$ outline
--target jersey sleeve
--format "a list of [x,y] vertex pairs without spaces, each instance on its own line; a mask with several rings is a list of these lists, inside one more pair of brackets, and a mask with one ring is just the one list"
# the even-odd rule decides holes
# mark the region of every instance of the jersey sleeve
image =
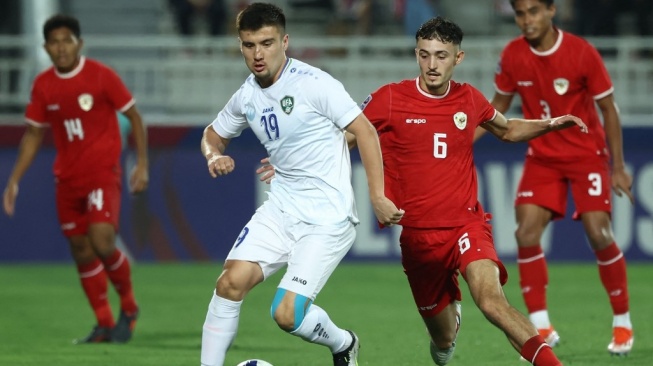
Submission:
[[115,71],[107,67],[103,68],[103,76],[102,81],[104,85],[104,91],[115,109],[121,112],[124,112],[134,105],[135,102],[131,94],[121,79]]
[[470,86],[471,96],[474,107],[475,116],[475,120],[473,121],[477,126],[494,119],[497,113],[496,110],[482,93],[474,87]]
[[42,82],[38,78],[32,85],[30,100],[26,108],[25,115],[26,122],[34,126],[39,127],[44,127],[46,122],[46,101],[43,94]]
[[601,57],[596,48],[589,44],[587,44],[586,50],[583,54],[583,58],[580,63],[585,71],[585,78],[588,90],[590,94],[595,100],[600,99],[612,93],[613,91],[613,86],[608,72],[603,62]]
[[391,93],[389,85],[385,85],[380,88],[368,96],[362,104],[361,107],[365,115],[378,131],[385,129],[389,123],[390,119],[390,112],[391,104],[390,106],[391,99],[390,97]]
[[244,103],[241,103],[244,86],[243,86],[233,95],[223,109],[218,114],[211,125],[215,132],[220,136],[227,139],[238,137],[248,126],[245,112],[243,107]]
[[357,103],[353,100],[342,84],[337,80],[324,72],[317,80],[320,85],[313,85],[310,83],[304,83],[303,91],[309,104],[313,105],[316,110],[334,123],[338,128],[343,129],[349,125],[357,116],[361,114],[361,110]]
[[507,45],[502,52],[495,71],[495,75],[494,79],[495,89],[497,93],[507,95],[513,95],[516,91],[516,84],[510,72],[511,68],[509,54],[510,56],[509,48]]

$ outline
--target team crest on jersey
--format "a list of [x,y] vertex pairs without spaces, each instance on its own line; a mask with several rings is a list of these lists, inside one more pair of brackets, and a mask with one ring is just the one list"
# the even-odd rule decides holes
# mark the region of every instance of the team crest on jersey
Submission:
[[569,81],[566,79],[562,78],[558,78],[554,80],[554,88],[557,94],[562,95],[564,95],[567,91],[569,87]]
[[290,114],[292,111],[294,107],[294,98],[291,96],[285,96],[280,102],[282,109],[286,114]]
[[245,107],[245,115],[247,119],[249,122],[253,122],[256,114],[255,110],[252,104],[248,103]]
[[462,130],[466,127],[467,119],[467,115],[463,112],[456,112],[458,113],[454,114],[453,119],[455,124],[458,129]]
[[78,102],[81,109],[85,111],[89,111],[92,108],[93,104],[93,98],[91,94],[85,93],[78,96]]

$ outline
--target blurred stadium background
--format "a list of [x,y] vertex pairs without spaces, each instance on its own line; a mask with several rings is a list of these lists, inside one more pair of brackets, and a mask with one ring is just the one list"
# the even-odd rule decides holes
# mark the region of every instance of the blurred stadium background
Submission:
[[[254,171],[264,152],[250,132],[230,144],[229,153],[234,156],[238,167],[231,176],[214,180],[209,177],[198,147],[202,131],[248,75],[240,55],[232,21],[245,0],[226,0],[227,18],[226,35],[209,36],[207,20],[194,18],[195,36],[180,36],[169,0],[51,0],[3,0],[0,6],[0,182],[4,186],[16,156],[18,143],[24,130],[22,115],[34,76],[51,63],[42,48],[42,23],[53,13],[62,12],[77,16],[81,22],[85,54],[109,64],[121,75],[133,93],[149,129],[151,177],[149,192],[135,197],[124,193],[120,233],[122,244],[136,261],[222,261],[243,225],[264,198],[265,186],[257,182]],[[342,82],[357,102],[384,83],[414,77],[417,73],[413,51],[414,37],[405,34],[404,25],[396,13],[396,0],[363,1],[373,5],[366,18],[350,8],[355,1],[277,0],[287,13],[291,55],[325,69]],[[624,148],[629,169],[634,173],[635,205],[615,196],[613,217],[616,236],[629,261],[653,262],[653,36],[640,34],[634,23],[638,14],[632,9],[623,9],[613,15],[617,32],[608,36],[587,36],[600,51],[612,76],[624,127]],[[55,211],[51,167],[54,155],[51,139],[46,139],[45,145],[23,180],[14,219],[0,214],[0,263],[70,262],[66,243],[59,230]],[[472,83],[490,99],[493,92],[493,74],[501,48],[518,33],[505,0],[456,0],[438,0],[438,13],[459,22],[466,34],[462,47],[467,53],[464,63],[456,69],[454,79]],[[500,257],[511,264],[515,257],[513,199],[526,145],[506,145],[487,137],[479,142],[476,152],[482,202],[494,218],[496,244]],[[398,257],[398,229],[378,231],[368,202],[364,171],[354,153],[354,181],[361,219],[357,241],[346,261],[396,261]],[[580,225],[567,219],[550,226],[543,244],[551,261],[594,261]],[[570,0],[557,0],[560,27],[573,30],[584,14],[573,16]],[[133,158],[128,151],[123,158],[126,172]],[[370,26],[362,29],[365,19],[371,18]],[[518,104],[510,113],[519,115]]]

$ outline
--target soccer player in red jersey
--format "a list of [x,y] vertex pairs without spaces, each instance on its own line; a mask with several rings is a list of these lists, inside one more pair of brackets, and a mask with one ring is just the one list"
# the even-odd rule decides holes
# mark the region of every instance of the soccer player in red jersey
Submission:
[[473,140],[476,127],[481,126],[504,141],[524,141],[550,132],[573,126],[582,132],[587,128],[580,119],[572,115],[535,120],[507,119],[493,108],[484,96],[474,87],[451,80],[455,66],[463,61],[464,53],[461,49],[463,32],[454,22],[438,17],[425,22],[417,31],[415,52],[420,71],[419,77],[385,85],[370,95],[363,103],[364,113],[379,132],[384,162],[386,195],[405,211],[400,239],[402,261],[416,304],[430,334],[430,351],[435,364],[444,365],[452,358],[460,322],[460,306],[461,294],[458,284],[459,272],[468,283],[472,298],[489,321],[504,332],[515,349],[526,359],[536,365],[560,365],[560,361],[526,317],[509,304],[500,287],[507,281],[507,272],[495,253],[489,219],[477,199],[477,180],[473,158]]
[[[631,350],[634,338],[629,313],[629,301],[625,258],[616,243],[611,226],[611,185],[618,196],[625,194],[633,201],[631,190],[632,178],[625,169],[620,119],[613,95],[613,86],[598,51],[585,40],[555,27],[552,20],[556,11],[553,0],[511,0],[517,25],[523,34],[509,43],[503,51],[495,77],[496,92],[491,103],[500,112],[507,111],[515,94],[521,96],[524,118],[548,118],[552,115],[572,114],[580,117],[588,126],[589,134],[581,134],[577,128],[554,132],[530,141],[523,172],[516,199],[518,262],[522,292],[532,322],[552,346],[558,342],[559,336],[550,323],[546,302],[546,288],[548,284],[547,264],[540,243],[543,231],[551,220],[564,218],[566,209],[567,193],[570,186],[576,210],[573,219],[582,221],[588,239],[597,259],[600,279],[608,295],[613,313],[613,337],[607,349],[614,354],[625,354]],[[595,103],[602,112],[604,127],[596,110]]]
[[[115,245],[116,230],[118,226],[121,188],[121,169],[120,164],[121,138],[115,111],[120,111],[130,120],[137,151],[137,163],[130,177],[130,191],[135,192],[144,191],[148,182],[147,138],[143,123],[132,96],[116,73],[105,65],[80,55],[82,44],[78,19],[69,16],[55,15],[46,21],[43,28],[44,46],[54,65],[38,75],[34,82],[30,101],[26,109],[27,129],[20,144],[18,157],[3,194],[4,212],[11,217],[14,213],[20,180],[32,162],[41,144],[47,126],[51,127],[57,153],[54,165],[57,209],[62,232],[68,239],[72,256],[76,264],[83,289],[97,319],[97,324],[88,336],[75,342],[88,343],[112,341],[122,343],[131,338],[138,311],[132,288],[130,264],[127,258]],[[121,310],[119,320],[115,322],[107,296],[107,277],[120,295]]]

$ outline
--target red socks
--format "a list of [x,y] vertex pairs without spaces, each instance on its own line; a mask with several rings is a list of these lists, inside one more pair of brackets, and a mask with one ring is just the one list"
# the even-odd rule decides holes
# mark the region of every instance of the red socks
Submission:
[[120,297],[121,309],[128,314],[133,314],[138,309],[134,296],[132,286],[130,265],[128,259],[120,250],[116,249],[114,253],[108,257],[102,260],[108,276]]
[[529,339],[522,347],[520,353],[522,357],[536,366],[561,366],[562,364],[557,358],[551,348],[539,334]]
[[112,328],[115,324],[111,309],[107,297],[107,292],[108,288],[107,281],[107,276],[101,261],[96,259],[90,263],[77,266],[78,271],[83,289],[96,317],[98,325],[102,327]]
[[598,264],[598,268],[601,281],[608,294],[614,316],[629,312],[629,298],[627,284],[626,262],[622,252],[616,244],[613,243],[604,249],[595,252]]
[[533,313],[542,310],[546,310],[546,287],[548,284],[548,274],[546,260],[540,245],[528,247],[519,247],[517,260],[520,277],[520,284],[524,301],[529,313]]

